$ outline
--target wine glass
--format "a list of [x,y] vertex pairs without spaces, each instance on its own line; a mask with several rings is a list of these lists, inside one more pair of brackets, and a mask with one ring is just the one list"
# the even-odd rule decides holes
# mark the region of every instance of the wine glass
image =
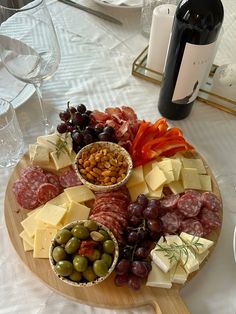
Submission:
[[45,134],[50,134],[53,130],[52,125],[48,119],[45,112],[40,85],[42,81],[48,79],[54,74],[58,67],[60,62],[60,50],[56,34],[51,17],[46,5],[45,0],[5,0],[0,6],[0,55],[2,63],[11,74],[18,79],[24,82],[33,84],[36,90],[42,114],[42,122]]

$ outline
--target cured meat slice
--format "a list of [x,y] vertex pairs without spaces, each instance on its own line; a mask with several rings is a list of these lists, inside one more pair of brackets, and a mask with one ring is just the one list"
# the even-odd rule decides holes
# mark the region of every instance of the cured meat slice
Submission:
[[21,177],[21,180],[27,184],[28,188],[32,191],[36,192],[41,184],[46,183],[47,181],[46,176],[42,170],[42,169],[38,167],[35,169],[29,169],[26,171],[25,169],[25,171]]
[[50,183],[45,183],[40,185],[37,191],[37,195],[38,201],[40,204],[43,204],[55,197],[59,194],[59,188],[56,186]]
[[160,218],[162,222],[163,226],[163,228],[164,232],[169,233],[174,233],[179,229],[180,225],[180,220],[177,214],[173,212],[169,212]]
[[192,218],[188,218],[190,219],[186,219],[182,221],[181,220],[180,229],[179,227],[180,232],[183,232],[200,237],[202,237],[204,234],[204,229],[200,221],[196,219]]
[[166,196],[160,200],[160,204],[162,209],[169,210],[175,209],[177,206],[178,201],[180,197],[179,194],[171,194]]
[[70,170],[66,170],[61,174],[59,176],[59,181],[62,187],[67,188],[67,187],[71,187],[75,186],[80,185],[82,184],[74,169],[68,169]]
[[12,190],[15,195],[18,191],[27,186],[25,182],[20,179],[18,179],[13,183]]
[[63,188],[60,183],[59,178],[57,175],[49,172],[47,172],[46,175],[47,182],[52,184],[58,187],[60,192],[64,189]]
[[202,194],[202,198],[203,206],[209,209],[210,210],[217,212],[218,211],[222,208],[222,204],[221,202],[214,193],[210,192],[205,192]]
[[194,195],[188,193],[183,195],[179,198],[177,205],[177,207],[180,213],[187,217],[194,217],[198,215],[201,209],[202,203],[200,199]]
[[20,173],[21,176],[23,176],[29,172],[36,170],[42,172],[43,174],[43,169],[38,166],[28,166],[24,168],[23,168]]
[[126,226],[127,226],[128,222],[126,218],[125,218],[120,214],[116,212],[108,211],[102,211],[96,214],[93,214],[89,217],[92,219],[93,217],[100,216],[102,215],[111,217],[115,220],[117,220],[122,228]]
[[31,209],[36,208],[39,204],[36,192],[33,192],[33,191],[29,189],[27,185],[22,185],[21,187],[17,189],[15,193],[16,199],[19,205],[24,208],[27,209]]
[[221,225],[221,219],[218,213],[211,210],[205,207],[201,210],[199,217],[200,221],[204,227],[204,229],[207,228],[205,229],[211,230],[215,229]]

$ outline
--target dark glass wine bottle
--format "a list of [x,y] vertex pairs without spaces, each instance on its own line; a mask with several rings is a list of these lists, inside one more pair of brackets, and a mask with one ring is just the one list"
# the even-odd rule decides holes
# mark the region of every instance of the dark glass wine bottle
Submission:
[[161,114],[168,119],[179,120],[188,116],[191,110],[198,93],[201,84],[205,76],[205,72],[209,69],[208,65],[211,60],[211,56],[214,50],[214,46],[218,36],[223,20],[224,13],[223,6],[220,0],[182,0],[177,7],[174,19],[173,24],[168,53],[165,66],[158,104],[158,108]]

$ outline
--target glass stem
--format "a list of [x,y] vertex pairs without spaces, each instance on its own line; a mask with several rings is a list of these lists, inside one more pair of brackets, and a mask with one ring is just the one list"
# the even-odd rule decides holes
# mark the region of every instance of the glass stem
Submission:
[[41,86],[40,88],[40,83],[35,83],[34,86],[35,87],[39,102],[42,116],[42,123],[45,130],[45,134],[49,134],[53,132],[53,128],[49,120],[48,119],[46,114],[45,111],[42,95]]

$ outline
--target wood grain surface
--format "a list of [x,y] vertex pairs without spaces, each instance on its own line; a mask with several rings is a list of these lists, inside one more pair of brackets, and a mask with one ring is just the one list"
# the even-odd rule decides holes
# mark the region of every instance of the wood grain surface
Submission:
[[[35,280],[41,280],[49,287],[60,294],[81,303],[108,308],[131,308],[147,305],[152,305],[157,313],[170,314],[181,314],[190,313],[180,296],[179,292],[182,286],[174,284],[171,289],[152,288],[148,287],[143,284],[139,291],[133,291],[126,287],[116,287],[113,282],[114,273],[100,284],[92,287],[84,288],[79,288],[71,286],[58,279],[51,269],[48,259],[34,259],[32,252],[24,252],[22,241],[19,235],[23,229],[20,223],[26,216],[28,211],[19,207],[15,200],[12,190],[13,182],[19,177],[21,169],[29,165],[29,156],[26,154],[15,168],[9,180],[6,191],[5,197],[4,208],[5,220],[10,240],[21,260],[36,277]],[[211,171],[205,162],[208,173],[212,176],[213,192],[220,198],[220,192],[215,179]],[[220,227],[207,237],[215,242],[214,246],[210,249],[211,253],[214,249],[220,234]],[[188,277],[188,281],[192,279],[201,269],[207,261],[211,255],[210,253],[207,260],[201,264],[199,271],[193,273]],[[223,216],[223,209],[220,214]],[[198,153],[194,155],[199,157]]]

